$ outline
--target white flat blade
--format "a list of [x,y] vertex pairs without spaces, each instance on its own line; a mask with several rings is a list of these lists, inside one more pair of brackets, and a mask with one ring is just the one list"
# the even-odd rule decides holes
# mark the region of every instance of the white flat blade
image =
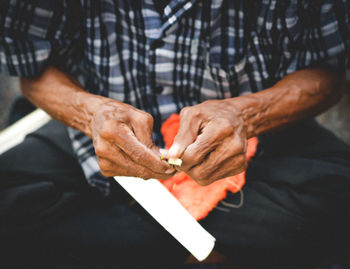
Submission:
[[206,231],[189,213],[167,189],[156,179],[144,180],[140,178],[130,177],[115,177],[115,179],[139,204],[177,240],[197,259],[200,261],[206,259],[213,249],[215,245],[215,238]]

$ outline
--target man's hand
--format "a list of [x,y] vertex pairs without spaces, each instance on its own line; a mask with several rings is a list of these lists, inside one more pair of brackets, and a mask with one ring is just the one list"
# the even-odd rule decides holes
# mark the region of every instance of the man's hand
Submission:
[[[265,132],[281,128],[298,120],[316,115],[338,101],[342,95],[344,83],[344,74],[335,74],[327,70],[314,68],[297,71],[287,76],[270,88],[259,92],[230,99],[208,101],[198,105],[184,109],[181,114],[180,123],[180,129],[174,145],[164,157],[183,158],[183,163],[180,169],[185,171],[200,184],[205,185],[221,178],[236,174],[244,170],[246,166],[245,153],[247,139]],[[93,138],[100,165],[105,175],[128,175],[132,176],[166,178],[174,172],[166,162],[160,160],[158,149],[154,146],[151,138],[152,120],[149,115],[128,105],[105,97],[87,93],[75,79],[53,67],[48,67],[40,77],[29,79],[21,78],[22,92],[32,103],[46,111],[54,118],[66,124],[83,132]]]
[[108,98],[91,94],[85,91],[77,80],[53,67],[48,67],[40,77],[31,79],[21,78],[21,84],[22,92],[32,103],[48,112],[51,116],[67,125],[83,132],[93,139],[94,145],[98,160],[102,173],[106,176],[132,176],[144,178],[166,178],[172,176],[176,171],[165,161],[161,161],[159,150],[154,144],[152,138],[153,118],[149,114],[124,103]]
[[137,176],[145,179],[152,178],[160,178],[164,179],[174,175],[175,169],[165,162],[160,160],[160,154],[159,149],[155,146],[152,138],[153,120],[151,115],[119,101],[110,100],[101,104],[92,118],[90,125],[93,142],[101,171],[104,176]]
[[180,128],[172,146],[166,155],[167,158],[181,158],[183,162],[179,169],[185,172],[200,185],[208,185],[216,180],[240,173],[246,169],[246,154],[247,137],[243,119],[240,112],[230,103],[225,100],[211,100],[191,107],[187,107],[182,110],[180,114]]
[[201,104],[183,109],[180,116],[180,128],[173,145],[166,154],[165,158],[181,158],[183,162],[179,169],[184,171],[201,185],[206,185],[216,180],[242,172],[246,167],[246,160],[245,155],[247,139],[263,133],[280,129],[297,121],[305,118],[315,116],[337,102],[341,98],[344,86],[344,74],[336,74],[328,70],[315,68],[297,71],[286,76],[272,87],[260,92],[222,100],[207,101]]

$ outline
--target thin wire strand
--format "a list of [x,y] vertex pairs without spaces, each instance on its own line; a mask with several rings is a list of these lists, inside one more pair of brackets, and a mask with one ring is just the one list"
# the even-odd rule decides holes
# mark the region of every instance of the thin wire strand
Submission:
[[230,212],[230,210],[229,209],[218,206],[216,206],[215,209],[226,212]]
[[222,204],[225,206],[232,208],[239,208],[243,206],[244,200],[244,195],[242,189],[239,190],[240,196],[240,200],[239,204],[234,204],[223,201],[221,201],[221,205]]

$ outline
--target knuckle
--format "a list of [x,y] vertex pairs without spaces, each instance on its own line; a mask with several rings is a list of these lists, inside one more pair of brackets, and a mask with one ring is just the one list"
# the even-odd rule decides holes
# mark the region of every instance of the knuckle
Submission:
[[104,138],[110,138],[114,136],[117,132],[115,130],[114,126],[111,121],[106,121],[102,126],[100,132],[100,136]]
[[[235,147],[235,153],[244,153],[245,148],[243,144],[240,143],[240,144]],[[238,156],[236,157],[238,158],[242,158],[240,157],[242,155],[240,155]]]
[[199,168],[195,169],[191,172],[191,177],[199,183],[200,182],[205,182],[206,180],[206,175],[204,171],[204,169],[197,169]]
[[222,135],[227,136],[231,136],[234,132],[234,128],[230,122],[226,120],[221,120],[219,123],[220,128]]
[[242,154],[236,157],[236,172],[239,173],[240,173],[246,170],[247,168],[247,163],[246,158],[244,154]]
[[130,159],[132,160],[136,163],[141,164],[139,163],[144,163],[145,161],[145,156],[139,152],[139,150],[135,148],[131,148],[130,150],[129,148],[129,152],[128,154]]
[[180,114],[180,118],[186,117],[190,114],[191,108],[189,107],[185,107],[181,109]]
[[181,166],[181,168],[188,167],[193,167],[199,164],[202,159],[202,155],[201,153],[193,154],[191,151],[187,150],[186,149],[181,158],[183,162]]
[[157,158],[157,160],[153,162],[153,160],[150,166],[147,166],[152,169],[150,170],[156,171],[162,173],[170,168],[174,167],[165,161],[159,161],[161,160]]
[[146,113],[144,115],[144,120],[147,125],[152,126],[153,126],[154,120],[152,116],[150,114]]
[[188,160],[192,160],[191,161],[192,164],[196,164],[201,163],[199,162],[203,159],[201,154],[197,154],[195,155],[191,155],[187,157]]
[[105,160],[101,159],[99,159],[98,162],[100,169],[101,174],[106,177],[108,177],[115,176],[116,174],[116,172],[115,174],[113,170],[112,172],[112,168],[109,162]]
[[201,169],[200,167],[198,174],[200,177],[200,178],[204,180],[204,179],[209,178],[207,177],[211,174],[211,170],[206,161],[206,165],[201,165]]
[[236,157],[237,161],[240,166],[245,166],[247,162],[246,163],[246,158],[244,154],[241,154]]
[[106,151],[107,147],[106,147],[105,143],[101,142],[103,141],[97,140],[94,144],[94,146],[95,152],[97,156],[104,156],[106,155]]
[[143,111],[138,111],[138,113],[134,113],[136,114],[131,118],[131,122],[136,125],[138,125],[142,124],[143,126],[152,127],[154,122],[154,120],[151,114],[148,113]]
[[232,151],[233,155],[237,155],[238,154],[242,155],[243,153],[243,156],[246,150],[246,147],[244,143],[238,142],[240,143],[234,143],[232,147]]
[[241,167],[241,171],[239,172],[242,172],[246,170],[248,166],[247,164],[247,160],[246,162],[245,160]]
[[106,171],[111,169],[111,167],[110,162],[104,159],[98,159],[98,163],[101,170],[102,171]]
[[205,113],[205,107],[197,105],[195,106],[184,107],[180,112],[180,120],[185,118],[189,118],[192,120],[198,120],[203,118]]
[[148,179],[152,178],[149,172],[150,171],[145,170],[147,169],[141,166],[140,165],[137,169],[136,171],[135,169],[135,176],[145,179]]

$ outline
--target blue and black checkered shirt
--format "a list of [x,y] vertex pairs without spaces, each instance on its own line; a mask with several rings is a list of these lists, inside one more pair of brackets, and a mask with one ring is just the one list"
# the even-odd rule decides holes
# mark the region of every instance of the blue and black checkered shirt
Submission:
[[[347,64],[350,42],[350,1],[344,0],[190,0],[171,0],[162,12],[158,12],[152,0],[134,0],[130,1],[116,0],[38,0],[34,1],[14,0],[2,0],[0,10],[0,71],[15,76],[38,76],[49,64],[63,69],[79,79],[88,92],[123,101],[152,114],[155,120],[154,136],[156,143],[161,144],[162,140],[159,130],[162,121],[171,114],[178,112],[184,107],[194,105],[208,99],[219,99],[237,96],[266,89],[291,72],[313,66],[326,65],[338,70],[344,69]],[[79,131],[68,128],[73,147],[90,184],[108,194],[109,181],[100,174],[91,139]]]

